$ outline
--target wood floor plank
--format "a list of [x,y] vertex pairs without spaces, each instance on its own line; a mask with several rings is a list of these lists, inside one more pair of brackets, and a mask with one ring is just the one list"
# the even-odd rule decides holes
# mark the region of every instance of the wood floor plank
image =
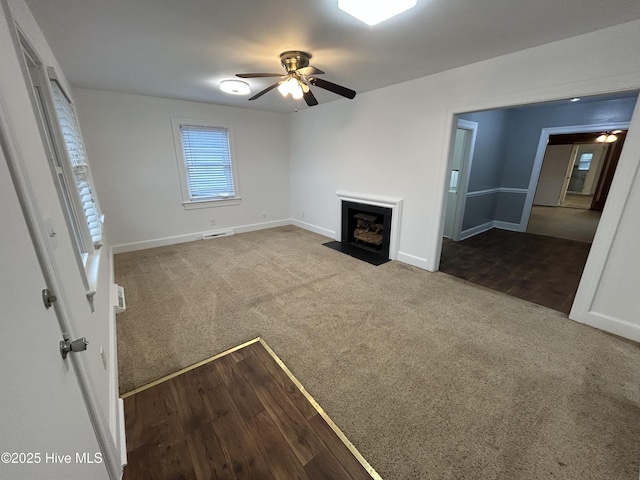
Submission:
[[225,355],[125,397],[125,414],[128,454],[128,464],[125,468],[124,480],[181,480],[313,480],[317,479],[348,480],[372,480],[370,476],[292,380],[261,343],[256,342],[230,354]]
[[156,480],[160,479],[173,480],[196,480],[196,474],[193,466],[188,444],[185,439],[178,439],[167,443],[145,444],[128,453],[128,464],[124,471],[123,480]]
[[495,290],[566,313],[570,311],[591,245],[588,243],[521,232],[512,232],[494,228],[465,240],[457,242],[444,239],[440,264],[440,271],[491,289]]
[[[247,420],[262,412],[265,408],[238,367],[236,361],[228,356],[216,360],[215,365],[226,386],[243,418]],[[246,358],[245,354],[242,359]]]
[[142,445],[165,443],[175,438],[183,437],[183,427],[178,416],[174,399],[171,393],[171,387],[166,384],[160,384],[154,392],[143,392],[124,400],[125,414],[125,421],[127,436],[127,444],[128,450],[132,450]]
[[328,449],[336,458],[354,480],[371,480],[371,476],[349,449],[339,438],[323,418],[319,414],[310,420],[311,425],[326,445]]
[[303,415],[307,419],[313,418],[317,412],[313,406],[291,379],[275,360],[261,344],[255,344],[247,347],[247,352],[250,352],[258,358],[281,388],[288,394],[288,397],[296,407]]
[[221,446],[218,438],[211,423],[198,426],[186,439],[190,452],[194,469],[198,480],[235,480],[230,464]]
[[266,368],[255,356],[249,356],[237,364],[240,368],[267,410],[300,462],[305,464],[325,448],[324,444],[308,423],[306,419],[286,396],[286,392],[273,380]]
[[352,480],[352,478],[335,457],[328,449],[324,449],[306,464],[304,468],[311,480]]
[[273,475],[269,472],[266,462],[251,435],[247,425],[235,405],[225,385],[221,385],[208,395],[212,417],[211,421],[217,436],[220,440],[222,449],[230,464],[235,480],[248,480],[257,479],[274,480]]
[[[182,434],[186,436],[201,425],[209,422],[210,417],[210,413],[204,392],[199,387],[200,383],[198,378],[194,375],[182,375],[177,377],[167,385],[170,389],[171,394],[174,400],[177,416],[182,425]],[[211,378],[211,374],[207,377]]]
[[267,411],[264,411],[249,421],[249,426],[258,447],[261,451],[269,466],[270,470],[278,480],[310,480],[303,467],[287,443],[281,432]]

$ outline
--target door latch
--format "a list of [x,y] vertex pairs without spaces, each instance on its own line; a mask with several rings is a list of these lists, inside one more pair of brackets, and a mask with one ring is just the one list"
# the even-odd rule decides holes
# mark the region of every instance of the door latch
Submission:
[[67,359],[67,354],[76,352],[85,351],[89,343],[85,337],[82,337],[73,341],[70,341],[67,334],[63,334],[63,341],[60,341],[60,352],[63,359]]
[[43,289],[42,294],[42,298],[45,308],[48,309],[52,306],[53,303],[57,301],[57,297],[48,289]]

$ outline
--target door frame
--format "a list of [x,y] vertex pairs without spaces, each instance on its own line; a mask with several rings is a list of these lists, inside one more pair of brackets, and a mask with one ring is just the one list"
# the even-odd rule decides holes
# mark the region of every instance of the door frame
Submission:
[[446,223],[447,208],[451,170],[453,159],[455,136],[457,130],[461,129],[472,132],[465,144],[463,159],[462,159],[459,172],[459,183],[453,223],[451,239],[459,242],[461,233],[463,220],[466,204],[470,175],[477,136],[478,124],[479,123],[463,119],[457,118],[457,122],[455,127],[452,132],[447,166],[448,170],[447,177],[447,187],[445,190],[445,198],[443,204],[443,214],[444,220]]
[[526,232],[533,204],[535,193],[539,179],[545,152],[549,139],[549,135],[563,134],[586,133],[595,133],[608,130],[628,130],[631,122],[617,122],[613,123],[606,123],[543,128],[540,135],[536,154],[528,187],[528,189],[520,221],[520,232]]
[[[14,132],[14,124],[11,120],[10,107],[5,105],[0,95],[0,148],[2,148],[33,243],[34,249],[42,270],[47,286],[57,294],[57,301],[53,303],[61,332],[67,332],[73,339],[78,336],[73,324],[68,304],[64,296],[64,290],[59,273],[55,264],[51,243],[48,238],[48,231],[40,212],[37,193],[33,187],[21,151],[19,138]],[[114,480],[120,479],[122,471],[118,449],[111,434],[107,420],[102,416],[94,386],[91,380],[85,358],[81,355],[70,355],[67,360],[74,370],[103,458],[109,477]],[[9,29],[15,58],[18,59],[23,81],[28,89],[26,65],[22,58],[22,51],[16,27]],[[5,0],[0,0],[0,14],[5,15],[8,23],[14,25]],[[31,112],[36,115],[31,104]],[[43,170],[47,175],[49,170]]]

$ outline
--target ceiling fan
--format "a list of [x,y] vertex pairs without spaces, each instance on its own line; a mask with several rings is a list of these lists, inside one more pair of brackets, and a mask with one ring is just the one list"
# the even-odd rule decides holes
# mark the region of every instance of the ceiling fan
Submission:
[[281,79],[255,95],[248,100],[251,101],[256,99],[277,87],[283,96],[291,95],[295,99],[304,99],[308,106],[313,106],[318,105],[318,101],[310,89],[310,86],[315,86],[332,92],[347,98],[352,99],[356,96],[356,92],[353,90],[315,76],[326,73],[313,66],[309,66],[310,54],[302,51],[287,51],[280,54],[280,59],[282,66],[286,69],[286,74],[276,73],[258,73],[236,74],[237,77],[244,78],[277,77],[281,77]]

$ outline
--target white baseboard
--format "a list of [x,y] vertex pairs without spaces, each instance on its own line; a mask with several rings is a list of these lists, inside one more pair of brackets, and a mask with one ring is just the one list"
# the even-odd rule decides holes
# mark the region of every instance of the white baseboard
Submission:
[[291,224],[298,227],[333,239],[336,237],[336,232],[331,230],[298,220],[294,219],[291,219]]
[[405,263],[422,269],[432,271],[428,267],[429,263],[428,263],[427,259],[402,252],[398,252],[396,260]]
[[471,237],[489,230],[494,227],[494,223],[495,222],[491,221],[484,224],[479,225],[463,231],[460,234],[459,240],[464,240]]
[[[202,234],[216,232],[214,231],[209,231],[205,232],[197,232],[193,233],[160,238],[155,239],[112,246],[112,253],[117,254],[158,247],[200,240],[202,240]],[[219,230],[224,231],[232,230],[236,233],[243,233],[282,226],[291,225],[291,219],[289,219],[238,226]]]
[[632,323],[628,321],[597,312],[591,311],[573,318],[570,314],[569,318],[577,322],[585,324],[593,327],[636,342],[640,342],[640,325]]
[[290,225],[292,220],[288,219],[284,219],[282,220],[272,221],[240,226],[230,228],[236,233],[245,233],[260,230]]
[[507,222],[494,220],[493,223],[493,227],[496,228],[511,231],[521,231],[521,225],[518,223]]
[[493,220],[484,224],[479,225],[463,231],[461,232],[459,240],[464,240],[489,230],[495,228],[511,231],[522,231],[520,224],[516,223]]

